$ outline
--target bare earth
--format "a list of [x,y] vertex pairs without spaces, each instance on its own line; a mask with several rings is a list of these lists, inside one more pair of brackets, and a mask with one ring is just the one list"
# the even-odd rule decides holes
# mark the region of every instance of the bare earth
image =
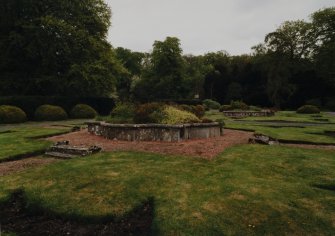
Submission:
[[249,139],[254,133],[250,132],[231,130],[225,129],[223,136],[214,138],[197,140],[191,140],[180,142],[139,142],[119,141],[109,140],[102,137],[90,134],[85,130],[49,138],[47,139],[54,142],[66,140],[70,141],[70,144],[75,146],[86,145],[94,145],[102,147],[104,151],[138,151],[163,154],[180,155],[187,156],[200,157],[208,159],[212,159],[227,148],[236,145],[243,144],[247,144]]

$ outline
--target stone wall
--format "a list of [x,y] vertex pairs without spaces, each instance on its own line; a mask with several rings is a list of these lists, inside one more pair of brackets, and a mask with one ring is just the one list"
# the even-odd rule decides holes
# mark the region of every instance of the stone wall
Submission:
[[228,117],[238,118],[249,117],[263,117],[274,116],[275,114],[274,112],[270,111],[224,111],[223,114]]
[[176,142],[184,140],[199,139],[203,139],[207,138],[216,137],[222,135],[223,131],[219,124],[220,123],[192,124],[172,125],[150,124],[111,124],[103,122],[88,122],[88,131],[92,134],[102,136],[108,139],[116,140],[131,141],[157,141]]

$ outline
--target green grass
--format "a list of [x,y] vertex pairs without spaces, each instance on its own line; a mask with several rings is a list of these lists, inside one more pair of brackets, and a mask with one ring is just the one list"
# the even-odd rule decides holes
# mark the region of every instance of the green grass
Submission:
[[[325,131],[335,131],[335,124],[331,124],[335,121],[335,116],[328,115],[324,113],[321,114],[323,119],[324,118],[330,119],[328,123],[324,122],[313,121],[314,118],[310,115],[298,114],[294,112],[280,112],[276,113],[276,116],[270,117],[250,117],[238,120],[234,120],[226,117],[221,113],[217,111],[211,111],[206,113],[206,117],[215,120],[219,119],[223,119],[225,123],[225,127],[228,128],[246,130],[254,131],[278,139],[290,141],[301,141],[315,143],[322,143],[335,144],[335,137],[330,136],[325,134]],[[275,123],[259,122],[260,120],[275,121],[296,122],[300,122],[302,123],[288,124],[296,127],[285,127],[286,124]],[[313,125],[309,124],[305,124],[302,122],[314,122],[318,124]]]
[[45,140],[39,140],[38,138],[40,137],[54,135],[64,133],[69,131],[71,129],[68,127],[55,127],[51,128],[37,127],[26,125],[24,126],[18,126],[21,128],[13,128],[8,130],[0,132],[0,161],[8,160],[16,158],[20,155],[24,155],[32,153],[40,152],[50,146],[50,142]]
[[[280,111],[275,113],[275,116],[265,117],[247,117],[240,120],[253,121],[284,121],[298,122],[323,123],[335,123],[335,116],[324,113],[309,115],[311,114],[299,114],[293,111]],[[206,113],[206,117],[214,120],[219,119],[230,120],[234,120],[232,119],[224,116],[223,113],[216,110],[212,110],[207,112]],[[317,119],[327,119],[330,121],[324,121],[314,120]],[[322,116],[320,117],[313,117],[315,116]]]
[[[245,145],[228,149],[213,161],[191,158],[165,156],[152,154],[118,152],[120,153],[102,153],[91,157],[55,163],[48,166],[0,178],[0,199],[6,200],[12,191],[21,188],[25,190],[29,205],[40,204],[45,208],[65,216],[78,218],[93,216],[120,216],[139,205],[147,199],[153,197],[155,202],[153,229],[155,234],[168,235],[286,235],[331,235],[335,230],[335,192],[327,189],[335,188],[335,152],[323,150],[308,150],[278,146]],[[321,184],[325,188],[318,188]]]

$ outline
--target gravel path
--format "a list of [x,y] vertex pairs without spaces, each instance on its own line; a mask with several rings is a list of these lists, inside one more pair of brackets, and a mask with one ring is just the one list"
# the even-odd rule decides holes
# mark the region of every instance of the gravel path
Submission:
[[104,151],[140,151],[153,153],[177,155],[197,157],[203,157],[201,158],[211,159],[229,147],[241,144],[247,144],[249,139],[253,133],[249,132],[225,129],[223,136],[214,138],[197,140],[191,140],[180,142],[140,142],[118,141],[108,140],[102,137],[90,134],[85,130],[49,138],[47,139],[54,142],[66,140],[70,141],[70,145],[94,145],[102,147]]

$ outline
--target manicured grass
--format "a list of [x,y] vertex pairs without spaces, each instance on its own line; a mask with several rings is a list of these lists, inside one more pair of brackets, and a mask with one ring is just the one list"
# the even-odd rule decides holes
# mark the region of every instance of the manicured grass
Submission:
[[[294,112],[279,112],[273,117],[251,117],[243,119],[237,121],[226,117],[222,113],[215,111],[211,111],[206,113],[206,117],[210,118],[214,120],[219,119],[223,119],[225,123],[225,127],[229,128],[254,131],[278,139],[290,141],[301,141],[315,143],[324,143],[335,144],[335,137],[330,136],[325,134],[325,131],[335,131],[335,124],[329,124],[329,123],[313,121],[311,115],[298,114]],[[288,124],[283,124],[282,127],[278,123],[275,128],[272,124],[266,122],[262,123],[258,122],[261,120],[275,121],[298,122],[312,122],[319,123],[314,125],[301,123],[291,124],[294,126],[301,126],[299,127],[284,127]],[[323,112],[322,116],[328,118],[331,122],[335,121],[335,116],[328,115]]]
[[[294,111],[280,111],[275,113],[275,116],[265,117],[247,117],[242,119],[242,120],[253,121],[285,121],[300,122],[321,123],[335,123],[335,116],[323,112],[319,114],[299,114]],[[219,119],[230,120],[234,120],[232,119],[224,116],[223,113],[216,110],[212,110],[207,112],[206,113],[206,117],[214,120]],[[317,119],[328,119],[328,121],[324,121],[316,120]],[[319,117],[314,117],[316,116],[321,116]]]
[[325,134],[325,131],[335,131],[335,125],[317,126],[309,126],[301,128],[291,127],[276,127],[276,128],[268,126],[256,125],[250,124],[230,123],[226,123],[226,128],[241,129],[248,129],[256,132],[262,134],[267,135],[274,138],[282,140],[299,142],[298,141],[308,142],[312,143],[335,144],[335,137],[330,136]]
[[0,147],[1,145],[0,154],[0,162],[6,160],[14,159],[21,155],[31,154],[42,151],[50,145],[50,142],[43,140],[39,140],[38,137],[53,135],[69,132],[70,128],[60,127],[51,128],[33,127],[29,127],[27,126],[23,128],[16,128],[9,130],[0,132]]
[[247,234],[256,235],[262,234],[281,235],[285,234],[306,235],[330,235],[334,230],[335,195],[333,190],[335,186],[335,151],[311,150],[274,146],[245,145],[229,149],[213,161],[209,161],[198,159],[138,153],[103,153],[91,157],[61,162],[37,169],[33,169],[23,173],[4,177],[0,181],[0,199],[4,200],[8,198],[10,193],[16,189],[21,188],[25,190],[30,206],[39,204],[45,208],[70,218],[105,217],[111,216],[120,217],[149,198],[154,197],[155,213],[153,227],[154,233],[164,235],[219,235],[226,234],[243,235]]

